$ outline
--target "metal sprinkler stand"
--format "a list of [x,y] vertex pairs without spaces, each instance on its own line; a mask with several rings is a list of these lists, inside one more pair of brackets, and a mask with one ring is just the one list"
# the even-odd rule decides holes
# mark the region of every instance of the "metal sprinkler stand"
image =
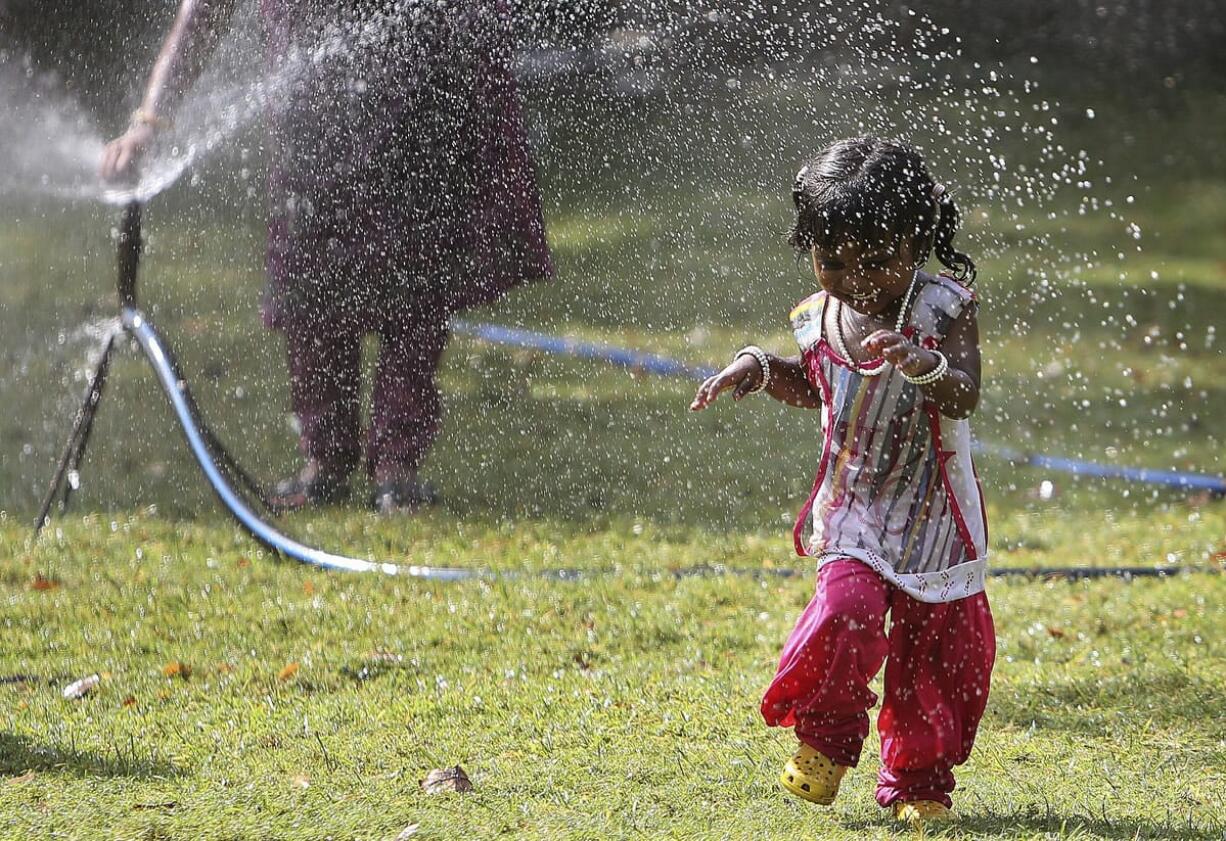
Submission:
[[[267,509],[267,499],[256,481],[234,460],[204,422],[167,344],[137,305],[136,287],[141,250],[141,203],[133,201],[125,207],[118,238],[118,291],[121,330],[133,338],[151,365],[179,421],[188,444],[206,478],[226,509],[257,542],[277,553],[308,564],[328,569],[368,572],[446,580],[455,580],[484,576],[484,570],[446,568],[374,562],[333,554],[301,543],[275,529],[255,513],[233,486],[238,483]],[[58,497],[61,511],[78,483],[77,475],[104,390],[119,331],[114,331],[107,339],[92,372],[88,388],[58,462],[35,523],[36,536],[46,524]]]
[[[84,401],[75,416],[74,422],[39,510],[35,525],[36,536],[46,524],[58,496],[60,510],[66,509],[71,494],[78,485],[78,470],[86,449],[96,414],[105,386],[117,335],[115,330],[108,335],[93,369]],[[121,222],[118,240],[118,297],[121,309],[135,306],[136,281],[142,244],[140,233],[141,207],[140,202],[131,202],[125,209]]]

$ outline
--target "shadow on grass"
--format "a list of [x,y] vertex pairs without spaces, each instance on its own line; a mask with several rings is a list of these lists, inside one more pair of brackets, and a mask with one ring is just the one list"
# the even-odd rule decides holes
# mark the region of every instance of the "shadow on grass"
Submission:
[[1114,729],[1151,722],[1159,726],[1178,724],[1204,731],[1205,722],[1226,722],[1226,701],[1218,688],[1199,676],[1173,670],[1150,675],[1126,674],[1044,682],[1037,686],[1004,686],[993,692],[987,715],[1020,727],[1056,728],[1081,734],[1095,733],[1108,726]]
[[46,773],[63,773],[86,777],[123,777],[146,779],[182,776],[184,772],[169,762],[147,755],[138,755],[135,742],[131,741],[126,745],[115,743],[113,753],[107,755],[39,743],[22,736],[0,732],[0,775],[17,775],[32,771]]
[[[1065,815],[1055,810],[1046,811],[1036,805],[1033,814],[1015,813],[998,816],[979,814],[964,816],[957,823],[960,834],[981,835],[988,837],[1010,837],[1017,834],[1034,834],[1043,837],[1076,839],[1081,838],[1124,839],[1180,839],[1184,841],[1222,841],[1224,827],[1220,822],[1210,820],[1207,816],[1169,813],[1166,819],[1159,821],[1122,818],[1116,820],[1079,814]],[[1105,811],[1111,807],[1104,803],[1102,807]]]
[[[1025,810],[996,815],[980,813],[961,814],[956,821],[945,826],[938,825],[926,828],[921,837],[950,838],[998,838],[1031,837],[1070,839],[1118,839],[1125,841],[1140,839],[1161,839],[1173,841],[1222,841],[1226,825],[1205,815],[1168,813],[1167,819],[1158,821],[1123,818],[1093,817],[1083,813],[1065,814],[1047,804],[1033,804]],[[879,820],[843,821],[840,826],[845,829],[867,833],[881,829]],[[903,827],[899,826],[900,835],[909,834]],[[1105,803],[1101,805],[1104,811],[1111,807]]]

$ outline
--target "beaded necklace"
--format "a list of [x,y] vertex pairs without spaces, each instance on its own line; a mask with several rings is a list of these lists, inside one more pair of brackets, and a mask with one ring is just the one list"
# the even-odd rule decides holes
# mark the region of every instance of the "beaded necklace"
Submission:
[[[862,367],[854,361],[848,351],[842,329],[843,301],[839,300],[839,308],[836,314],[836,324],[835,337],[839,352],[849,367],[855,372],[863,376],[875,376],[881,373],[887,366],[887,362],[883,359],[877,367],[870,369]],[[918,281],[919,273],[917,268],[901,304],[894,332],[901,332],[905,323],[909,305]]]

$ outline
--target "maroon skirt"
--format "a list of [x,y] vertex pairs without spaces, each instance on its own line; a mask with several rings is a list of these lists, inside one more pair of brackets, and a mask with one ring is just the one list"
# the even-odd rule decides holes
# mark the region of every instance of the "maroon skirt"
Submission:
[[[337,323],[356,329],[386,330],[425,312],[447,313],[490,301],[521,282],[553,276],[538,192],[510,62],[508,20],[500,2],[480,0],[404,4],[396,18],[380,17],[379,4],[317,0],[261,0],[269,35],[273,78],[284,83],[285,97],[270,109],[270,217],[264,314],[269,326],[318,328]],[[311,67],[302,50],[326,46],[331,57]]]

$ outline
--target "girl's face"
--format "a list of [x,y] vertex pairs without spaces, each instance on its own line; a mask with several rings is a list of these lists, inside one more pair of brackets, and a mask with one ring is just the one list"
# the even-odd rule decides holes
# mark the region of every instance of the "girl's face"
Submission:
[[862,314],[872,316],[880,314],[906,293],[916,269],[910,237],[900,237],[897,241],[865,245],[855,240],[845,241],[833,250],[815,246],[812,251],[814,271],[821,287],[829,294]]

